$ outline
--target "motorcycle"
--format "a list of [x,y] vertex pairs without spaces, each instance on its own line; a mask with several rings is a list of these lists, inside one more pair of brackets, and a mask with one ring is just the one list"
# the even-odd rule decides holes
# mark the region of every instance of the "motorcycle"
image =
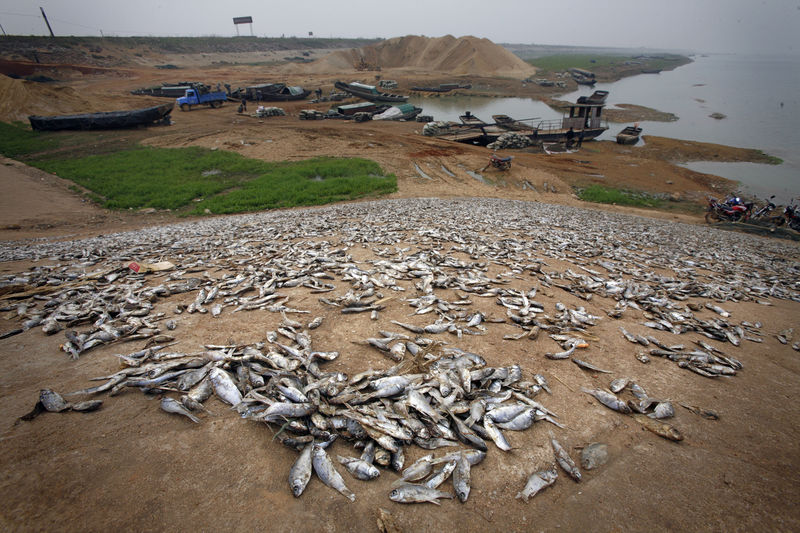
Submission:
[[782,223],[785,222],[788,226],[790,228],[797,231],[800,231],[800,213],[797,205],[792,205],[790,200],[790,202],[784,209],[783,215],[783,219]]
[[707,211],[705,215],[705,220],[709,223],[721,221],[730,221],[735,222],[747,220],[750,216],[754,205],[752,202],[741,202],[738,197],[734,198],[730,198],[721,203],[715,198],[709,196]]
[[776,197],[772,195],[764,206],[754,212],[750,218],[753,220],[767,220],[772,218],[771,213],[776,207],[772,200]]

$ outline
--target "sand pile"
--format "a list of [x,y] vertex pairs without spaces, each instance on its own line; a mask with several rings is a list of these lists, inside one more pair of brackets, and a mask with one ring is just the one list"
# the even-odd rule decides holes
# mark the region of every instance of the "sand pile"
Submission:
[[489,40],[468,36],[458,38],[448,35],[443,37],[435,38],[420,36],[406,36],[389,39],[378,44],[356,49],[337,51],[329,54],[311,64],[296,67],[307,73],[319,74],[338,73],[344,70],[353,70],[362,62],[370,67],[378,66],[382,69],[403,69],[447,73],[455,75],[498,76],[524,78],[534,73],[535,69],[501,46],[494,43]]
[[55,115],[91,111],[94,105],[90,100],[69,87],[48,83],[41,83],[12,78],[0,75],[0,120],[8,122],[17,120],[26,121],[29,115]]

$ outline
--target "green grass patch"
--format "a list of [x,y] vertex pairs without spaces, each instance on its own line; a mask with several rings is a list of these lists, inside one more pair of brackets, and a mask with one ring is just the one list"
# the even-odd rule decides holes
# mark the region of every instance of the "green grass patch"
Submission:
[[598,185],[591,185],[577,191],[578,197],[585,201],[628,206],[654,208],[662,208],[665,202],[663,199],[641,192],[616,189]]
[[4,122],[0,122],[0,153],[9,158],[15,158],[20,156],[58,147],[58,142],[51,136],[28,129],[21,123],[8,124]]
[[36,159],[28,163],[72,181],[89,191],[89,196],[101,206],[112,209],[131,209],[150,208],[175,210],[183,214],[230,213],[287,207],[316,205],[394,192],[397,188],[395,175],[385,176],[377,163],[362,159],[319,158],[301,162],[273,163],[247,158],[235,153],[194,147],[173,149],[141,147],[132,149],[83,157]]
[[208,211],[219,214],[289,207],[318,205],[376,195],[388,194],[397,191],[396,176],[385,176],[377,163],[362,159],[344,159],[325,157],[299,162],[275,164],[273,169],[253,180],[243,183],[241,187],[209,198],[197,204],[193,212],[199,214]]
[[775,165],[779,165],[785,162],[781,158],[774,156],[768,154],[760,150],[757,150],[763,158],[763,163],[768,164]]
[[625,70],[656,69],[670,69],[689,62],[689,58],[680,55],[664,54],[657,57],[635,57],[631,55],[597,54],[559,54],[539,57],[525,60],[530,64],[540,69],[544,73],[565,71],[572,67],[592,71]]

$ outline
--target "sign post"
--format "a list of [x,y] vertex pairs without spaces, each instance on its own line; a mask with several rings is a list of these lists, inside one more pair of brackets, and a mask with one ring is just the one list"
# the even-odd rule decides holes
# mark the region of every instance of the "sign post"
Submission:
[[250,30],[251,36],[253,36],[252,25],[253,20],[251,16],[246,16],[244,17],[234,17],[233,22],[236,28],[237,36],[239,36],[239,30],[238,28],[240,24],[250,24]]

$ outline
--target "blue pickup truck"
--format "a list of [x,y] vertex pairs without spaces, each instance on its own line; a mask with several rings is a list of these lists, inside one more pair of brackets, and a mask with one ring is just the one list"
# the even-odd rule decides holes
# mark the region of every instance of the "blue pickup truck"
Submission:
[[177,99],[175,104],[183,111],[189,111],[194,106],[203,104],[215,108],[221,107],[227,99],[226,93],[222,91],[211,92],[205,91],[199,91],[195,88],[186,89],[184,96]]

